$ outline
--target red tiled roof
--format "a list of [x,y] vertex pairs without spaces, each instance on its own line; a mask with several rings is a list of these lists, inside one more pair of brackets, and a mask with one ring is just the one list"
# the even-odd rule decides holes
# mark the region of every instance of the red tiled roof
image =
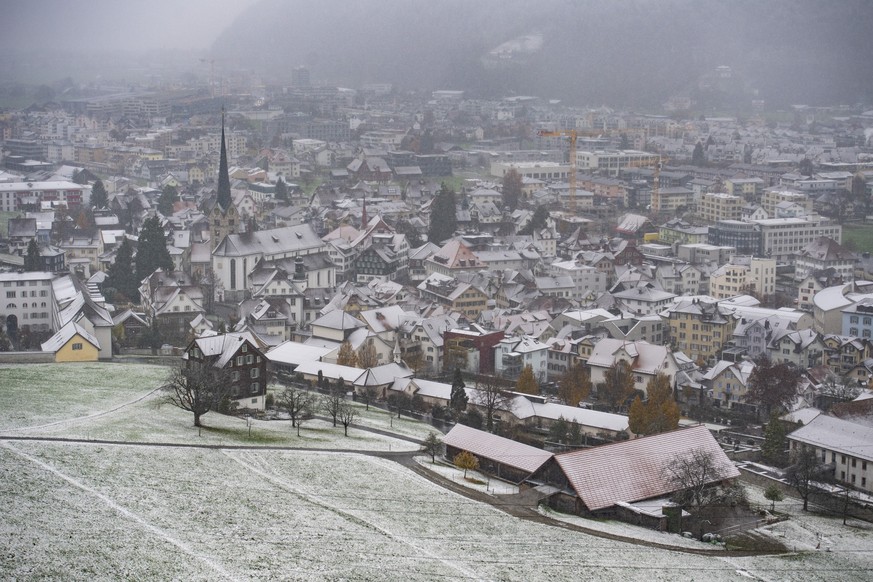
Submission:
[[612,506],[619,502],[634,502],[672,493],[675,489],[665,476],[665,468],[678,456],[689,454],[696,449],[703,449],[712,453],[721,472],[712,482],[738,477],[740,472],[730,461],[707,428],[702,425],[665,433],[562,454],[555,457],[571,485],[588,509],[592,511]]

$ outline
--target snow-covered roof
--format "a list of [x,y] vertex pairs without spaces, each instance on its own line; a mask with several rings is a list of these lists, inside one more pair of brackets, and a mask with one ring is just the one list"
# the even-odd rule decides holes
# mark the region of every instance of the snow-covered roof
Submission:
[[788,435],[788,439],[861,459],[873,461],[873,428],[845,420],[821,414],[813,419],[807,424]]
[[460,424],[456,424],[443,439],[444,444],[455,448],[468,451],[478,457],[496,461],[502,464],[532,473],[540,467],[554,455],[550,452]]
[[671,462],[696,450],[702,450],[713,455],[717,470],[710,482],[739,477],[739,471],[727,457],[708,429],[702,425],[655,435],[576,451],[555,456],[556,460],[567,477],[570,484],[587,508],[592,511],[613,506],[620,502],[630,503],[669,494],[676,490],[664,470]]
[[298,365],[308,362],[319,362],[323,356],[332,352],[333,348],[314,346],[292,341],[286,341],[276,346],[266,353],[267,359],[274,363],[292,365]]
[[78,335],[97,349],[101,348],[98,340],[75,322],[70,321],[45,342],[41,344],[42,351],[55,353],[62,348],[71,340]]

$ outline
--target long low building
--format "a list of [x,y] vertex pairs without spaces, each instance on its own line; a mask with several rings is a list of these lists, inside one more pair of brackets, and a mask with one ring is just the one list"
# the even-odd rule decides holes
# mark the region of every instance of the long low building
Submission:
[[452,459],[463,450],[469,452],[478,458],[480,469],[498,478],[520,484],[554,455],[550,452],[457,423],[442,439],[446,449],[446,458]]

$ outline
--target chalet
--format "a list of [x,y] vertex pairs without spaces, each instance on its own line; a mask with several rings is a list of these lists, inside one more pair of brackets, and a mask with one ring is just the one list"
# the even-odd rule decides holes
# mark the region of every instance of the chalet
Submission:
[[186,348],[183,358],[186,369],[208,369],[217,375],[226,373],[230,388],[231,399],[241,408],[264,410],[268,379],[267,370],[267,358],[262,350],[265,346],[249,333],[229,333],[218,335],[212,335],[195,339]]

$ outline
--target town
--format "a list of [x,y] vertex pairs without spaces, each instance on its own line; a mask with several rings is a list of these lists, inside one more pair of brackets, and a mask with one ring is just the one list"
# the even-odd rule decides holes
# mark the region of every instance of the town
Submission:
[[[853,520],[873,519],[873,238],[873,110],[803,106],[770,112],[762,104],[748,116],[684,116],[690,105],[677,96],[662,114],[574,107],[528,95],[486,101],[457,90],[401,92],[387,82],[348,89],[312,82],[307,67],[297,67],[290,85],[250,88],[242,77],[170,89],[107,86],[51,95],[37,106],[1,112],[0,226],[1,244],[0,362],[5,365],[157,362],[178,373],[177,395],[192,385],[212,398],[205,407],[175,401],[206,424],[219,413],[264,422],[279,415],[294,422],[327,413],[348,432],[371,406],[424,422],[440,433],[433,455],[513,486],[551,511],[610,519],[710,540],[760,526],[759,519],[724,515],[741,481],[764,488],[774,503],[789,495]],[[732,69],[721,65],[711,77],[729,83]],[[309,394],[320,395],[323,406],[313,407]],[[699,476],[707,494],[691,487]]]

